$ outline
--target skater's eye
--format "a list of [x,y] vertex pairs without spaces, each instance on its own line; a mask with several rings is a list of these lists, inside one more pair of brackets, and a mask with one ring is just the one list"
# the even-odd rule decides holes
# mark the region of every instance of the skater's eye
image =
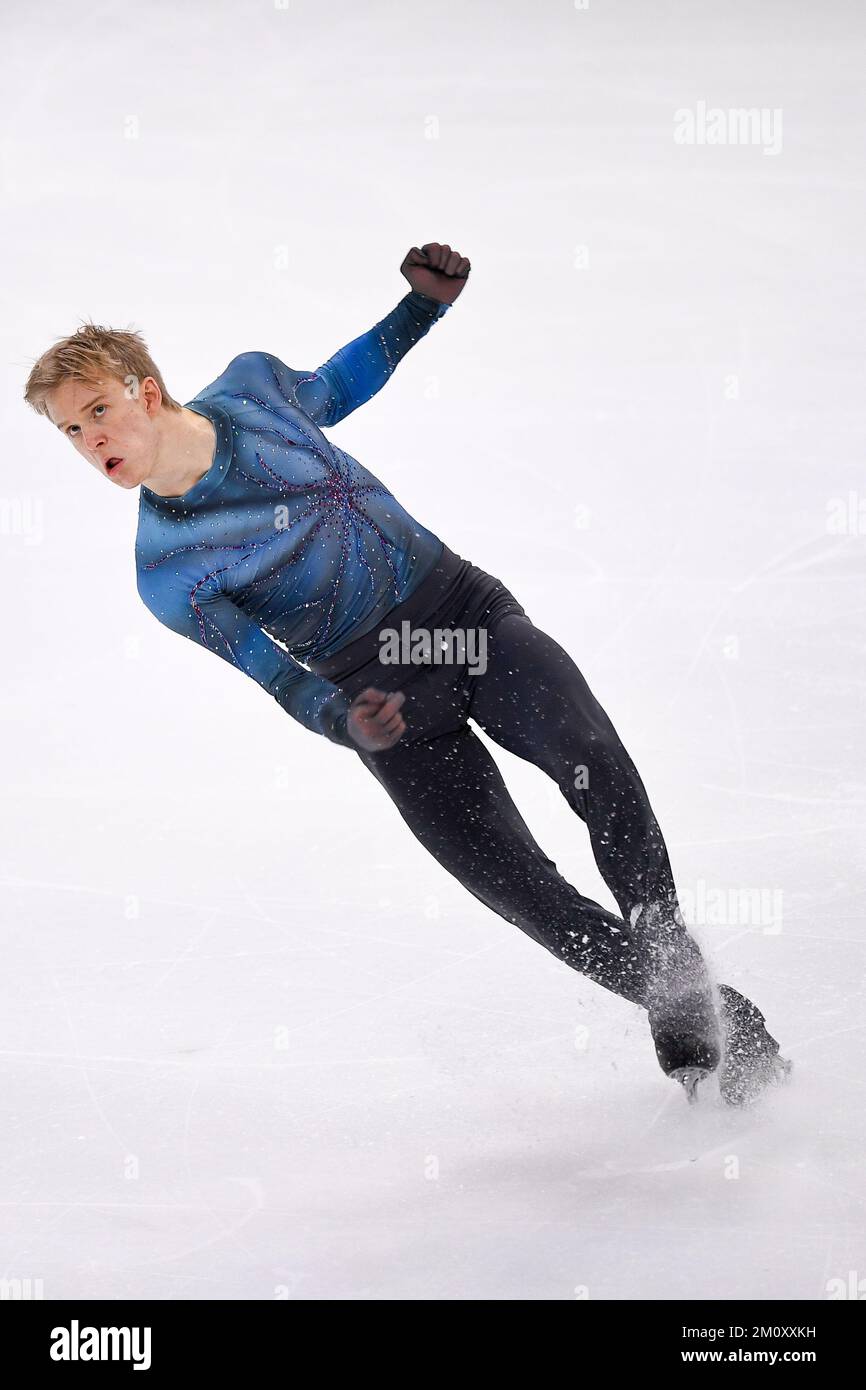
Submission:
[[[93,417],[96,410],[100,410],[104,411],[108,409],[107,405],[101,403],[94,406],[91,411],[91,417]],[[66,428],[66,433],[69,437],[70,431],[79,429],[77,425],[71,425]],[[96,418],[102,418],[101,416]]]

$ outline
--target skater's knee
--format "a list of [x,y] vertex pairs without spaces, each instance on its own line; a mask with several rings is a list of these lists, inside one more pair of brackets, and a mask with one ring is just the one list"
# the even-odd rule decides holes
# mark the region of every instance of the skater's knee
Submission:
[[610,782],[612,770],[626,766],[627,756],[612,726],[604,722],[585,722],[577,729],[564,728],[561,746],[561,773],[560,782],[564,790],[590,791],[593,781],[606,784]]

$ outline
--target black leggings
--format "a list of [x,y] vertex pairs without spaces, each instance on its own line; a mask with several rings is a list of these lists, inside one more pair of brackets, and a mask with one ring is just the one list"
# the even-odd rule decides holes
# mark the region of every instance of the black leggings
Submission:
[[[652,946],[629,921],[638,904],[662,904],[672,920],[677,898],[667,851],[641,779],[612,724],[567,652],[534,624],[502,582],[446,549],[438,569],[406,602],[391,610],[371,631],[324,662],[309,663],[352,697],[366,687],[404,691],[406,732],[391,750],[357,754],[385,789],[414,835],[472,894],[575,969],[627,1000],[646,1006]],[[620,910],[620,918],[580,893],[561,874],[535,841],[509,793],[495,761],[469,725],[470,718],[495,742],[539,767],[555,781],[572,810],[587,824],[596,863]],[[487,648],[469,645],[470,661],[384,664],[380,660],[381,635],[386,629],[400,633],[404,623],[407,638],[423,629],[435,637],[434,629],[485,632]],[[677,926],[676,967],[705,982],[705,967],[696,942]]]

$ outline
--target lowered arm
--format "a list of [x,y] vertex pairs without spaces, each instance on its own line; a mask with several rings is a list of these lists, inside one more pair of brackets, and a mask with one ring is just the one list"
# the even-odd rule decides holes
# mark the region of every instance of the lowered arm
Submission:
[[342,691],[326,678],[313,674],[268,636],[266,632],[225,594],[212,586],[198,584],[189,594],[173,588],[159,594],[140,576],[139,592],[145,604],[163,624],[218,655],[253,679],[276,699],[281,708],[308,729],[344,746],[356,747],[346,730],[346,716],[350,703]]

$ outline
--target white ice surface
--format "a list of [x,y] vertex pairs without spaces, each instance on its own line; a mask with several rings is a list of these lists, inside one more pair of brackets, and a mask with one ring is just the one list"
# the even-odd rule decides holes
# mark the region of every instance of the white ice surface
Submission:
[[[0,859],[4,912],[0,1013],[0,1278],[41,1280],[45,1298],[826,1298],[837,1281],[866,1280],[864,1152],[864,490],[863,16],[855,3],[497,5],[189,4],[64,6],[16,11],[3,63],[3,217],[9,266],[2,319],[3,820]],[[447,239],[474,263],[466,293],[375,400],[333,432],[426,526],[509,585],[535,621],[567,646],[616,724],[651,793],[685,900],[751,893],[782,908],[777,921],[736,907],[694,925],[717,974],[756,999],[796,1068],[791,1085],[744,1114],[709,1095],[694,1110],[658,1070],[642,1012],[584,980],[476,901],[414,842],[388,798],[350,754],[294,726],[255,684],[158,625],[137,600],[132,553],[137,499],[104,481],[20,401],[30,362],[83,318],[142,329],[174,393],[187,401],[239,351],[260,347],[309,368],[383,316],[407,289],[396,270],[409,245]],[[612,907],[581,826],[543,774],[503,752],[496,754],[533,832],[580,889]],[[696,103],[783,109],[783,151],[675,146],[673,112]],[[852,496],[860,523],[829,531],[834,500]]]

